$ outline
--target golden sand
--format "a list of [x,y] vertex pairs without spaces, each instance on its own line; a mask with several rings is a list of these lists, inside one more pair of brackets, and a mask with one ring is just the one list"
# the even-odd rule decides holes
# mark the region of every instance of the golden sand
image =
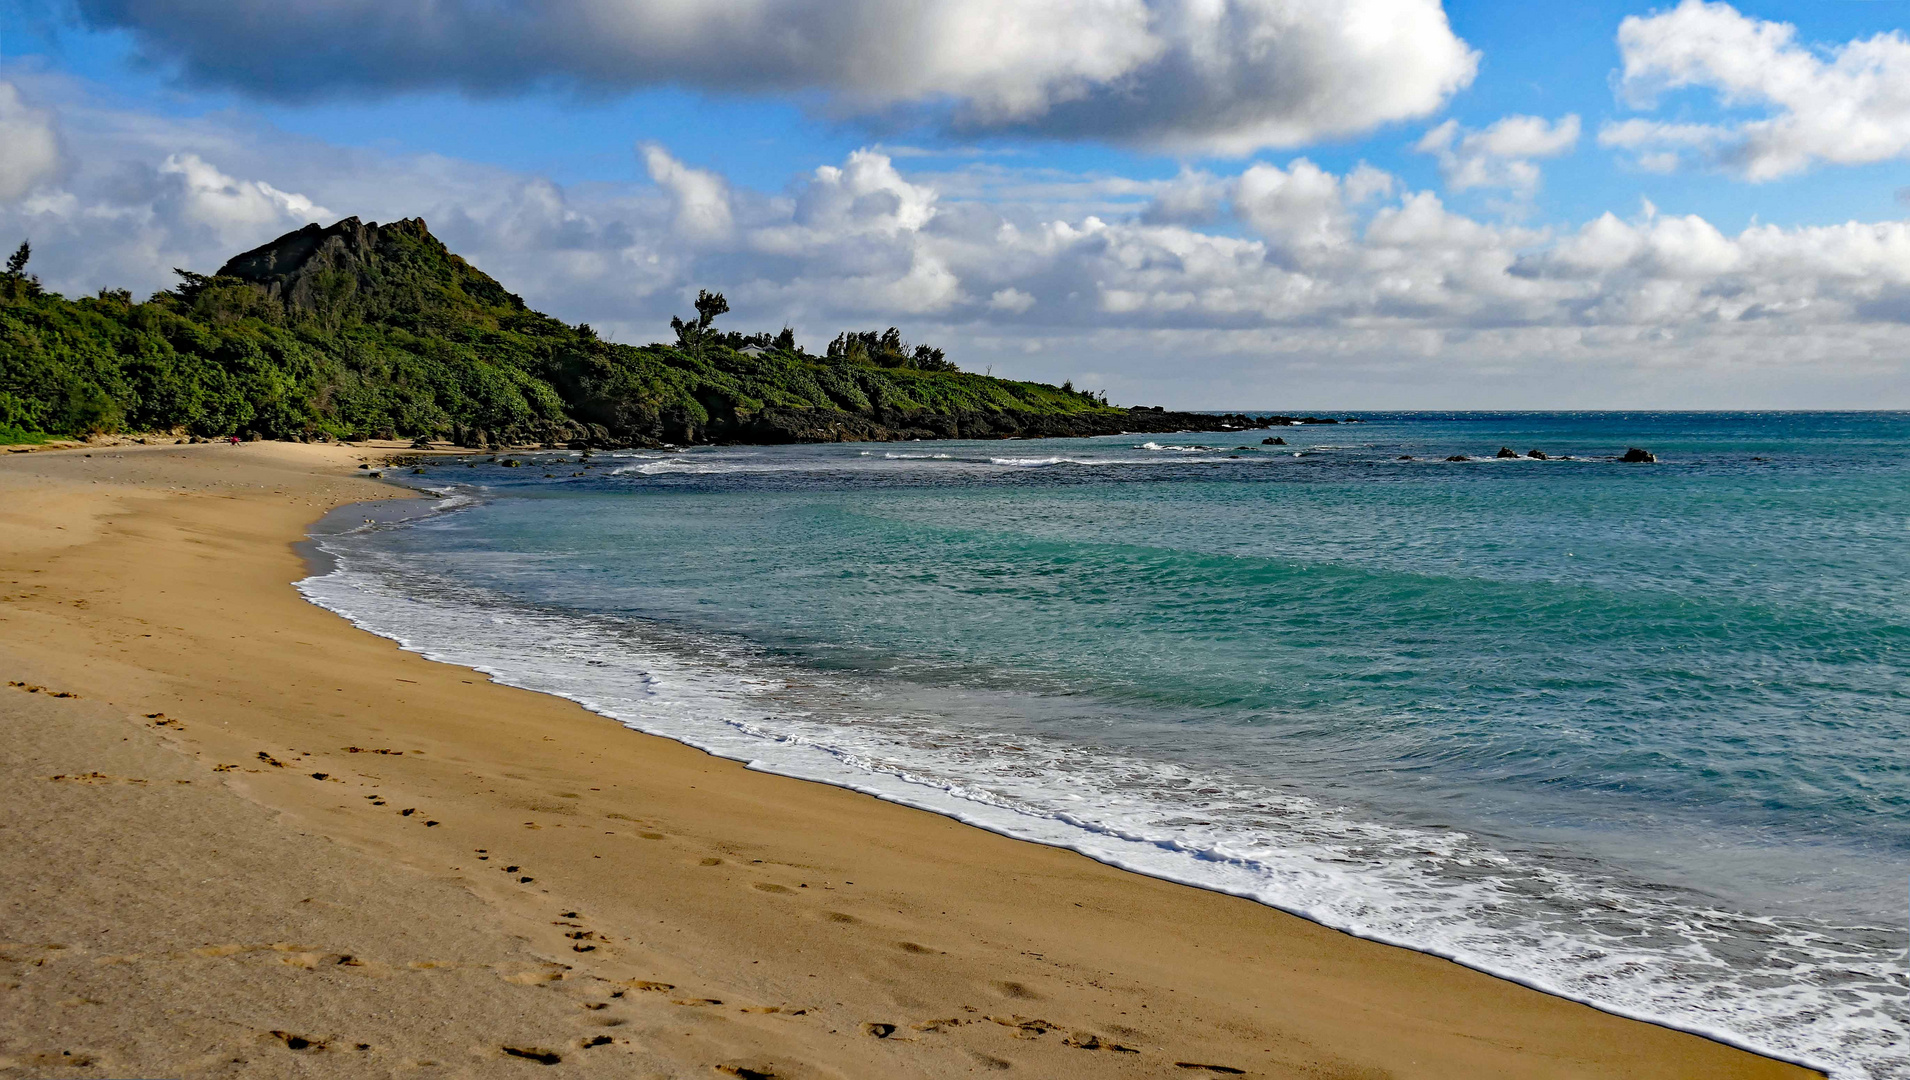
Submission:
[[0,457],[0,653],[4,829],[0,831],[0,1074],[30,1076],[500,1076],[547,1075],[871,1078],[989,1073],[1045,1077],[1767,1077],[1816,1075],[1700,1038],[1619,1018],[1417,953],[1352,938],[1251,902],[1154,880],[834,788],[756,773],[666,740],[637,734],[562,700],[493,685],[472,671],[424,660],[304,602],[290,584],[304,573],[291,544],[330,506],[403,494],[355,469],[371,450],[266,443],[65,450]]

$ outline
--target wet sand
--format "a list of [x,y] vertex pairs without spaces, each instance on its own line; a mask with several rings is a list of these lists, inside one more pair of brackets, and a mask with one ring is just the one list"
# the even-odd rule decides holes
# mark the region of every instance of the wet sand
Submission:
[[1424,955],[1360,940],[1250,902],[1153,880],[839,789],[766,775],[623,727],[562,700],[494,685],[473,672],[416,657],[303,601],[290,584],[305,573],[292,545],[330,507],[405,494],[362,475],[373,450],[263,443],[48,451],[0,456],[0,682],[8,749],[1,759],[0,1075],[341,1076],[535,1075],[865,1077],[1007,1074],[1042,1077],[1769,1077],[1818,1075],[1694,1036],[1609,1015]]

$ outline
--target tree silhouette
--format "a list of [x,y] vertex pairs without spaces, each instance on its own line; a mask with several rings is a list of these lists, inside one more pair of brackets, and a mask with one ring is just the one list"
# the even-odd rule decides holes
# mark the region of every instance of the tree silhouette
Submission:
[[694,306],[697,312],[696,320],[692,323],[673,316],[670,323],[677,336],[680,347],[693,348],[701,344],[709,334],[711,325],[716,317],[730,310],[726,298],[720,293],[713,293],[700,289]]
[[5,273],[0,274],[0,296],[8,299],[35,298],[41,295],[42,290],[38,276],[25,272],[32,253],[30,243],[24,240],[7,260]]

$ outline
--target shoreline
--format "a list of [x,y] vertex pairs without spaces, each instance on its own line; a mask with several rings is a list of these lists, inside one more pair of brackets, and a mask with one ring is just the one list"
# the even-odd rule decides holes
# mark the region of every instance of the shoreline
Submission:
[[[763,774],[826,786],[870,797],[892,805],[934,815],[1010,840],[1071,853],[1121,872],[1241,900],[1279,912],[1351,938],[1444,960],[1474,972],[1591,1008],[1608,1015],[1687,1034],[1818,1073],[1821,1067],[1804,1057],[1757,1045],[1733,1031],[1621,1004],[1603,1002],[1576,994],[1538,976],[1525,976],[1485,961],[1473,961],[1460,952],[1340,924],[1332,918],[1272,899],[1249,888],[1143,866],[1094,848],[1071,836],[1043,838],[1039,829],[1018,829],[987,816],[988,805],[962,798],[926,781],[907,779],[886,788],[876,781],[894,776],[844,767],[846,775],[831,777],[783,763],[768,762],[750,752],[755,747],[725,747],[661,725],[623,716],[580,695],[533,682],[454,655],[443,645],[414,642],[371,626],[312,595],[304,586],[338,566],[336,556],[324,553],[328,568],[296,583],[309,602],[340,617],[362,631],[389,640],[408,653],[481,674],[495,684],[567,701],[641,736],[664,739]],[[394,510],[381,524],[413,521],[460,507],[418,506],[407,498],[421,495],[419,489],[386,481],[401,490],[412,511]],[[348,516],[389,503],[382,500],[345,505],[332,513]]]
[[[353,853],[365,875],[416,868],[453,891],[480,898],[496,933],[521,935],[571,969],[523,992],[534,997],[636,982],[674,987],[575,1006],[590,1014],[631,1013],[596,1049],[569,1034],[563,1061],[589,1064],[608,1052],[658,1054],[684,1068],[738,1067],[776,1075],[940,1075],[1014,1064],[1046,1076],[1160,1075],[1163,1070],[1258,1075],[1484,1074],[1741,1076],[1819,1075],[1703,1036],[1621,1017],[1418,952],[1353,937],[1247,899],[1149,877],[845,789],[751,770],[659,736],[646,736],[550,695],[461,679],[469,670],[418,657],[308,602],[287,584],[300,576],[292,548],[315,517],[353,503],[404,497],[410,490],[351,476],[349,450],[255,444],[110,452],[22,454],[0,478],[18,503],[46,495],[85,504],[95,531],[76,546],[44,526],[9,538],[0,563],[15,576],[77,562],[118,575],[57,626],[41,600],[7,604],[0,642],[9,661],[137,718],[158,710],[183,718],[184,732],[141,720],[135,730],[195,757],[202,776]],[[194,649],[164,649],[136,635],[104,647],[105,629],[165,610]],[[209,465],[253,486],[231,507],[210,506]],[[149,594],[162,583],[190,598],[197,620]],[[493,852],[523,868],[527,883],[484,872]],[[86,468],[117,470],[112,491],[91,490]],[[217,572],[197,564],[193,541],[220,549]],[[178,1071],[179,1060],[148,1056],[127,1066]],[[290,632],[308,653],[273,648],[266,639]],[[258,685],[257,670],[274,670],[288,685]],[[163,557],[127,566],[132,550]],[[493,1046],[488,1061],[517,1057]]]

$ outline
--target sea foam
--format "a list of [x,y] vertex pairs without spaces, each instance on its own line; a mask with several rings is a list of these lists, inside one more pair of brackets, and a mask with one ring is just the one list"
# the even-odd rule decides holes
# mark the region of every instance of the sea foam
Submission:
[[[1584,861],[1505,849],[1464,832],[1381,824],[1349,808],[1246,778],[1097,750],[1049,737],[962,726],[931,709],[858,710],[871,694],[851,676],[795,668],[737,638],[630,619],[538,608],[436,574],[413,559],[379,549],[375,524],[319,541],[338,561],[336,570],[298,583],[307,599],[427,657],[474,668],[502,683],[561,696],[640,731],[674,739],[761,770],[850,788],[1021,839],[1062,847],[1137,872],[1256,900],[1360,936],[1421,950],[1606,1009],[1827,1068],[1838,1078],[1908,1076],[1901,972],[1847,943],[1881,931],[1745,915],[1687,890],[1638,887],[1584,872]],[[1743,953],[1746,940],[1763,942],[1762,952]]]

